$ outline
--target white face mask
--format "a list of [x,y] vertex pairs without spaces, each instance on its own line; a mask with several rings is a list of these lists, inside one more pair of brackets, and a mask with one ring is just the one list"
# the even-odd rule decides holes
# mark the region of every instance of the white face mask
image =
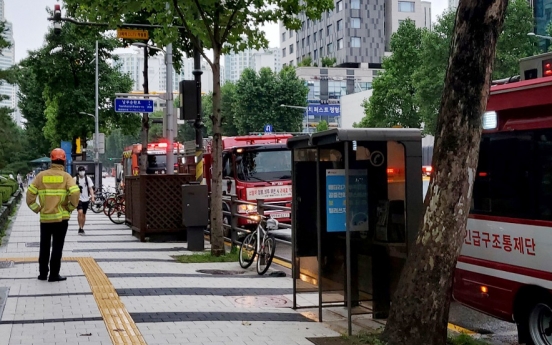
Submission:
[[84,177],[85,175],[85,171],[80,171],[79,173],[80,177]]

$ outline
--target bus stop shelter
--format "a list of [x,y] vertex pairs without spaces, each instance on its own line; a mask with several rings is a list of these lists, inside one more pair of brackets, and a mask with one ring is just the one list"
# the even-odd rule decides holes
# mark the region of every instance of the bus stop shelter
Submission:
[[387,318],[393,293],[396,287],[410,247],[416,237],[423,208],[421,131],[417,129],[379,129],[336,129],[289,139],[287,145],[292,151],[293,196],[292,241],[293,308],[318,308],[319,321],[323,320],[323,308],[346,308],[349,334],[352,333],[352,315],[371,314],[373,318]]

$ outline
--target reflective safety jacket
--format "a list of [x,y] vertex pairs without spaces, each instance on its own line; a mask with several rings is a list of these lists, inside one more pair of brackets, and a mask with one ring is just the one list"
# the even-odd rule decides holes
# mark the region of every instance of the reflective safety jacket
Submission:
[[[26,196],[26,200],[27,204],[32,211],[36,213],[40,213],[40,222],[47,223],[59,222],[70,219],[70,214],[78,205],[80,194],[80,190],[70,175],[64,171],[63,165],[53,164],[51,168],[38,174],[28,188]],[[38,194],[39,204],[35,201]]]

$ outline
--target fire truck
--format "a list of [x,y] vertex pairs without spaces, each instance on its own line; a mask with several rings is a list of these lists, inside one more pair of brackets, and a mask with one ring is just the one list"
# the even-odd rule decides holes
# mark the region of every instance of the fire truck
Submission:
[[[168,148],[167,141],[161,141],[149,143],[147,149],[147,165],[146,174],[165,174],[167,169],[166,164],[166,155]],[[133,145],[126,147],[123,153],[123,168],[124,176],[131,176],[129,175],[137,176],[140,172],[140,159],[139,159],[142,149],[142,144],[134,144]],[[175,172],[177,172],[178,166],[177,156],[184,154],[184,147],[181,143],[175,142],[173,145],[173,150],[175,166],[174,165]]]
[[474,183],[471,207],[466,234],[454,275],[453,297],[462,304],[500,319],[516,323],[519,342],[529,344],[552,344],[552,54],[548,53],[520,60],[520,77],[499,80],[491,88],[486,111],[483,117],[483,132],[480,145],[479,160]]
[[[291,185],[291,152],[286,146],[287,139],[293,136],[290,134],[267,134],[263,135],[254,135],[230,137],[223,137],[223,154],[222,158],[223,174],[223,195],[235,195],[238,200],[253,203],[258,199],[263,199],[267,202],[278,202],[286,206],[290,206],[292,194]],[[212,159],[210,146],[206,146],[204,173],[209,189],[211,188],[212,168]],[[284,223],[290,222],[291,215],[289,211],[277,211],[267,210],[265,214]],[[254,204],[239,204],[238,212],[244,214],[254,214],[257,210]],[[238,217],[238,225],[244,227],[253,227],[258,223],[254,220]],[[223,205],[223,210],[230,211],[230,206],[226,201]],[[230,216],[224,216],[224,223],[230,222]]]

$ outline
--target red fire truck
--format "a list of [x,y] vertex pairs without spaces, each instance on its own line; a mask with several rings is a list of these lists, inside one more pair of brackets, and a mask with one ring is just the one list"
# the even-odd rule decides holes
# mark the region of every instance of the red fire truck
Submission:
[[552,53],[520,60],[520,76],[516,82],[505,80],[492,87],[483,121],[483,133],[480,146],[479,161],[473,188],[472,205],[465,238],[454,276],[453,296],[460,303],[500,319],[517,323],[519,343],[534,344],[552,344]]
[[[166,164],[166,154],[168,146],[167,141],[159,140],[161,141],[149,143],[147,149],[147,165],[146,174],[165,174],[167,169]],[[140,159],[139,159],[142,149],[142,144],[133,144],[133,145],[126,147],[123,153],[123,166],[124,176],[139,175],[140,169]],[[178,165],[177,156],[184,154],[184,147],[181,143],[175,142],[173,145],[173,153],[175,157],[174,161],[175,163],[175,172],[177,171]]]
[[[263,199],[268,202],[281,202],[285,205],[290,206],[292,194],[291,187],[291,152],[286,146],[287,139],[293,135],[287,134],[267,134],[263,135],[254,135],[223,138],[223,195],[236,195],[238,200],[254,203],[258,199]],[[204,175],[210,188],[211,184],[212,161],[210,146],[206,146]],[[290,221],[291,216],[289,211],[284,212],[267,210],[265,213],[281,222],[285,223]],[[256,206],[249,204],[240,204],[237,211],[244,214],[257,212]],[[239,217],[238,226],[254,226],[256,221]],[[223,209],[229,211],[231,207],[225,202]],[[229,217],[225,216],[224,221],[229,223]]]

